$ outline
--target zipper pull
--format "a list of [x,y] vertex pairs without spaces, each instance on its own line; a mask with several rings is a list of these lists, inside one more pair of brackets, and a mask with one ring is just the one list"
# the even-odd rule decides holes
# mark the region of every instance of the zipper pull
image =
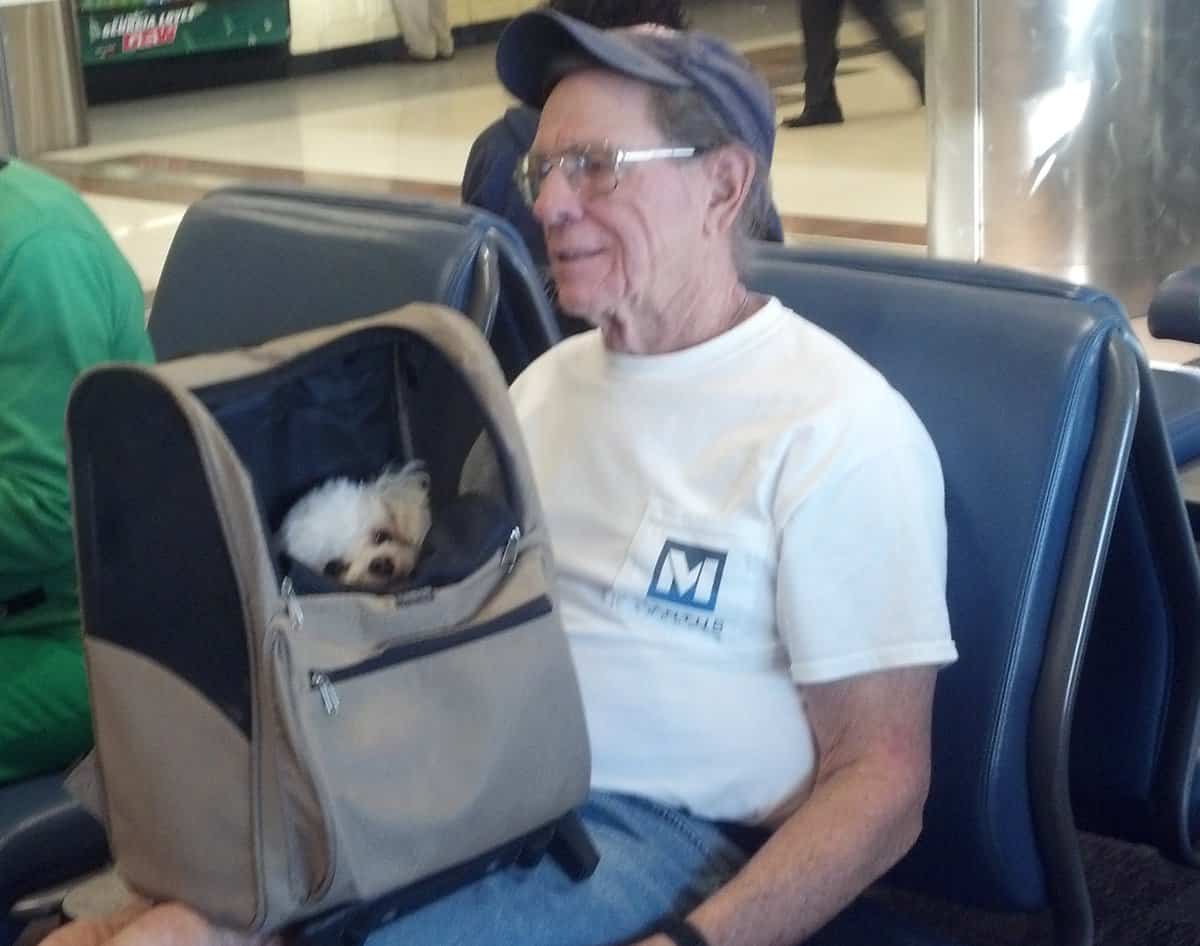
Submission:
[[501,565],[504,570],[506,575],[511,573],[516,564],[519,555],[517,547],[522,537],[522,530],[518,524],[512,530],[507,540],[501,559]]
[[287,576],[281,582],[280,590],[283,597],[285,610],[292,622],[293,630],[298,630],[304,622],[304,616],[297,597],[291,577]]
[[310,688],[319,690],[325,712],[329,716],[337,715],[340,705],[340,701],[333,683],[326,674],[318,672],[310,672]]

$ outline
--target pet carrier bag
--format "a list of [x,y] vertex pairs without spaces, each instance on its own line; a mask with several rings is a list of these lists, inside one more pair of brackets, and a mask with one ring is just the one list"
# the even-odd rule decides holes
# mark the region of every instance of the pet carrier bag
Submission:
[[[551,590],[552,561],[540,506],[501,372],[484,339],[464,317],[435,305],[413,305],[393,313],[292,336],[257,347],[145,367],[111,364],[81,378],[70,398],[68,432],[86,658],[94,717],[99,793],[117,869],[131,888],[149,897],[180,899],[221,923],[247,930],[272,930],[343,904],[376,900],[395,891],[436,891],[510,858],[524,860],[556,845],[577,877],[594,867],[594,855],[571,813],[588,792],[590,757],[577,681]],[[431,475],[432,528],[408,585],[382,595],[335,587],[306,595],[273,549],[272,534],[295,499],[334,475],[365,479],[419,457]]]

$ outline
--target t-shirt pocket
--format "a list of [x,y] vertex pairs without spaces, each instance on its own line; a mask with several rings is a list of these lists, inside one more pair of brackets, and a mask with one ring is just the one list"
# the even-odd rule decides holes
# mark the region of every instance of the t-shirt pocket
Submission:
[[746,649],[761,660],[764,647],[774,652],[778,645],[774,617],[774,586],[776,570],[776,546],[773,532],[766,524],[739,517],[705,517],[652,498],[646,508],[621,565],[612,589],[615,597],[645,619],[645,627],[651,631],[657,624],[694,632],[696,643],[722,644],[724,649]]

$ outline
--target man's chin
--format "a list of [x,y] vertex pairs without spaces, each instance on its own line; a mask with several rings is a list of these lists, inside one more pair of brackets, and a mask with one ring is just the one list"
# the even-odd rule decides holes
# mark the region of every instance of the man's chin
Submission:
[[594,305],[589,305],[587,300],[575,296],[568,292],[564,293],[561,287],[557,287],[556,302],[559,309],[568,315],[585,321],[595,327],[599,327],[605,319],[604,313],[598,313]]
[[640,350],[632,345],[632,340],[626,331],[627,327],[623,321],[607,314],[597,322],[605,348],[610,351],[623,354],[640,354]]

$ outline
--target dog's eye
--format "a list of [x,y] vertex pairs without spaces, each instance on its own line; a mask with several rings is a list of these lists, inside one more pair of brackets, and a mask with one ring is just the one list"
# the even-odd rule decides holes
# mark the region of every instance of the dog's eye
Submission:
[[393,536],[391,532],[387,530],[380,529],[375,531],[372,536],[373,545],[381,545],[387,543],[393,540]]
[[348,564],[340,559],[335,559],[326,563],[323,570],[324,575],[333,578],[338,578],[344,574],[348,568]]

